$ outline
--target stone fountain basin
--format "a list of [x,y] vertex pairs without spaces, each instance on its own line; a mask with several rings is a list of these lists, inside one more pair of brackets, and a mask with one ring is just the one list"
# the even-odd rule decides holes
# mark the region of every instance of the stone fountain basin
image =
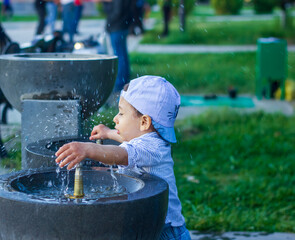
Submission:
[[[55,168],[49,168],[40,170],[26,170],[12,173],[0,176],[0,239],[88,239],[131,239],[149,239],[153,240],[158,239],[165,221],[165,217],[167,212],[168,196],[168,186],[165,181],[157,177],[147,174],[139,175],[133,172],[115,173],[120,185],[125,186],[129,192],[124,195],[101,198],[90,202],[65,201],[61,202],[57,201],[46,201],[31,197],[26,191],[31,188],[43,186],[45,182],[52,180],[58,186],[59,182],[56,177],[57,173]],[[91,168],[93,169],[83,171],[84,190],[90,185],[98,185],[103,182],[112,184],[112,179],[109,172],[104,168]],[[74,172],[70,170],[70,184],[73,184],[74,178]]]
[[[67,136],[63,137],[59,137],[39,140],[39,141],[28,144],[25,149],[26,153],[26,157],[27,167],[30,168],[51,167],[56,166],[55,159],[56,159],[55,152],[62,146],[67,143],[75,141],[80,142],[91,142],[95,143],[95,141],[91,141],[88,136],[81,137],[73,136]],[[106,166],[103,164],[90,159],[85,159],[87,160],[83,161],[84,166]],[[105,145],[119,145],[120,143],[113,140],[105,139],[102,144]]]
[[79,99],[81,102],[82,110],[86,118],[92,112],[96,111],[106,101],[112,90],[114,85],[117,73],[117,56],[95,55],[64,53],[27,53],[23,54],[0,55],[0,67],[1,71],[0,82],[0,86],[5,96],[15,109],[21,111],[21,101],[25,99],[52,100],[58,100]]

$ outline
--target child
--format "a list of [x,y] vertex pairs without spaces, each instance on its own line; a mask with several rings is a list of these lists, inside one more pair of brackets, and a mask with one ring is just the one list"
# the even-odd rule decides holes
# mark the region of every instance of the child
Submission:
[[133,80],[122,90],[119,102],[119,113],[114,117],[115,129],[112,130],[101,124],[93,128],[90,139],[112,139],[122,143],[120,146],[104,145],[89,143],[72,142],[61,147],[56,153],[57,158],[56,161],[61,168],[68,164],[67,168],[70,169],[86,158],[94,159],[103,163],[111,165],[115,164],[122,168],[128,168],[143,171],[159,177],[165,180],[169,185],[169,197],[168,210],[163,230],[160,239],[191,239],[188,231],[185,226],[185,220],[181,213],[181,204],[177,195],[177,191],[173,167],[173,160],[171,156],[171,148],[170,143],[175,143],[176,139],[174,129],[174,124],[180,104],[180,97],[176,89],[167,81],[161,77],[153,76],[144,76]]

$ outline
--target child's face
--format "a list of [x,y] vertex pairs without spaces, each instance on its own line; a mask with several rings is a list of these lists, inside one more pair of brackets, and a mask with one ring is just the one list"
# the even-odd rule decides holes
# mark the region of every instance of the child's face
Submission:
[[123,141],[129,141],[133,139],[142,135],[142,131],[140,129],[141,121],[141,117],[138,116],[136,111],[124,98],[120,97],[119,106],[119,110],[118,114],[114,117],[113,121],[114,121],[116,125],[115,128],[116,129],[118,134],[122,137]]

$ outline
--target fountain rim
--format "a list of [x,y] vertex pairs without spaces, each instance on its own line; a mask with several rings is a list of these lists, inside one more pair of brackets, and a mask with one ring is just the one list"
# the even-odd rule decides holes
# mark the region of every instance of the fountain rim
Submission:
[[[52,151],[46,147],[44,149],[42,146],[42,149],[38,148],[39,146],[44,144],[44,146],[48,144],[58,142],[64,140],[71,140],[78,141],[87,140],[87,142],[95,143],[97,141],[93,140],[89,140],[89,136],[76,136],[70,135],[68,136],[57,137],[51,138],[47,138],[40,140],[36,142],[32,142],[27,145],[25,149],[27,151],[33,154],[38,156],[42,156],[46,155],[46,157],[51,157],[49,158],[55,159],[56,157],[53,153],[52,155]],[[35,147],[37,147],[37,148],[33,150],[31,149]]]
[[[114,55],[100,54],[85,54],[65,53],[20,53],[16,54],[10,54],[2,55],[0,56],[0,60],[29,61],[39,61],[37,62],[44,61],[57,61],[61,62],[66,61],[72,61],[76,62],[83,61],[89,61],[106,60],[110,60],[117,59],[118,57]],[[61,55],[67,56],[69,57],[57,57]],[[42,56],[46,56],[47,57],[42,57]]]
[[[115,172],[115,174],[119,174],[131,178],[136,179],[136,181],[140,180],[144,184],[142,188],[135,192],[129,193],[120,196],[124,196],[128,195],[132,197],[131,199],[116,199],[116,197],[112,198],[113,197],[97,199],[95,202],[90,203],[84,202],[79,203],[71,202],[62,203],[56,202],[49,202],[31,198],[28,194],[22,192],[16,191],[10,191],[7,186],[11,184],[11,182],[18,178],[32,175],[37,174],[56,171],[56,167],[48,167],[44,168],[28,169],[1,175],[0,176],[0,198],[4,198],[7,199],[26,203],[39,204],[43,204],[63,206],[82,205],[94,205],[117,204],[121,204],[148,198],[160,194],[168,189],[168,185],[166,181],[156,176],[149,174],[145,173],[141,175],[133,171],[129,170],[123,173],[119,173]],[[90,168],[83,168],[83,170],[88,171],[108,171],[109,168],[105,167],[92,167]],[[156,180],[158,184],[156,189],[154,186],[154,183]]]

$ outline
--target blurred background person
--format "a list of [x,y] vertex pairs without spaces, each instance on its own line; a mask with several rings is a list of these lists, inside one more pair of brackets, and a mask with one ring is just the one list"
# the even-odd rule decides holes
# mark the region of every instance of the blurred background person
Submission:
[[40,35],[44,33],[44,31],[46,24],[45,20],[46,18],[46,1],[44,0],[35,0],[35,7],[38,17],[38,24],[36,32],[36,35]]
[[46,7],[47,12],[46,23],[50,28],[50,31],[52,35],[55,31],[55,23],[57,18],[58,8],[59,0],[47,0]]
[[4,17],[11,18],[13,15],[13,9],[11,5],[10,0],[3,0],[2,10],[2,14]]
[[164,23],[164,27],[163,31],[162,36],[168,36],[169,32],[169,23],[171,18],[172,4],[171,0],[164,0],[162,8],[163,17]]
[[143,33],[144,33],[143,19],[144,19],[145,0],[133,0],[134,2],[134,6],[132,9],[133,13],[132,14],[132,20],[131,24],[130,33],[135,35],[139,35]]
[[116,81],[115,86],[113,92],[118,93],[122,90],[124,85],[129,82],[130,78],[130,69],[128,52],[127,45],[127,38],[131,22],[132,16],[131,8],[133,0],[113,0],[103,2],[105,12],[107,17],[106,22],[106,31],[109,33],[112,47],[114,52],[114,54],[118,56],[118,72]]
[[75,34],[79,34],[78,28],[79,22],[82,16],[83,8],[83,0],[74,0],[75,9],[74,14],[74,32]]
[[62,10],[63,28],[63,36],[64,38],[65,34],[68,34],[68,39],[64,39],[69,43],[72,44],[74,41],[75,23],[74,19],[75,13],[75,9],[74,0],[60,0],[60,2],[62,6]]

